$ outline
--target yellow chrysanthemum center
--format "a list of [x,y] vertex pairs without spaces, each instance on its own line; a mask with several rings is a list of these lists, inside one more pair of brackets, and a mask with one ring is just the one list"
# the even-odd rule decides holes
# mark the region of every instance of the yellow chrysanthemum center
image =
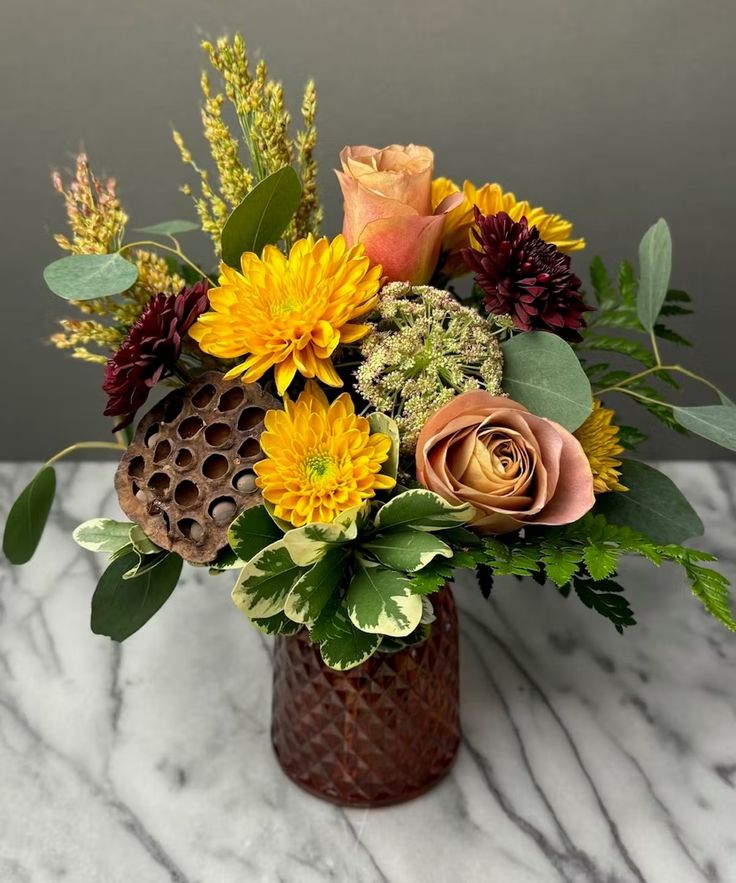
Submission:
[[211,310],[200,317],[190,333],[204,351],[222,359],[233,359],[247,354],[246,359],[226,374],[228,379],[241,375],[244,383],[255,382],[273,365],[278,393],[283,395],[297,372],[308,378],[317,378],[327,385],[341,386],[342,382],[330,360],[338,345],[356,341],[368,334],[369,326],[352,321],[371,311],[377,304],[382,267],[371,265],[362,244],[348,249],[343,237],[315,239],[310,235],[295,243],[287,257],[273,246],[266,246],[261,257],[248,251],[242,255],[240,272],[222,264],[219,286],[209,291]]
[[604,408],[600,400],[594,399],[593,409],[590,415],[574,434],[580,443],[588,459],[594,479],[594,491],[599,494],[608,491],[625,491],[629,489],[619,482],[621,461],[617,456],[625,450],[619,443],[619,427],[612,423],[615,413],[612,409]]
[[[464,200],[446,215],[443,238],[442,250],[446,257],[448,275],[456,275],[467,271],[459,254],[461,249],[476,244],[471,236],[474,219],[473,206],[477,206],[484,215],[495,214],[503,210],[516,222],[522,217],[526,216],[529,226],[537,226],[541,238],[566,253],[584,248],[586,240],[572,238],[573,224],[558,215],[547,213],[543,207],[534,207],[527,201],[518,201],[513,192],[504,192],[498,183],[488,183],[479,188],[466,179],[463,188]],[[459,192],[460,188],[448,178],[437,178],[432,183],[432,203],[434,209],[449,195]]]
[[383,433],[371,433],[368,420],[355,414],[353,402],[347,394],[341,394],[331,405],[316,383],[310,381],[295,403],[285,395],[285,411],[273,410],[267,413],[260,443],[266,457],[255,465],[256,483],[277,517],[297,526],[313,523],[330,523],[343,512],[357,506],[380,490],[393,488],[396,479],[379,473],[390,452],[391,439]]

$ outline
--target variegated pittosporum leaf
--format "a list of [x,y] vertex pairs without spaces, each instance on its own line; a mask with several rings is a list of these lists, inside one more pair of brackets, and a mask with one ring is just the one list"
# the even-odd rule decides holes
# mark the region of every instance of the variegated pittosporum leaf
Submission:
[[229,545],[218,553],[217,558],[210,564],[209,569],[210,574],[215,575],[222,573],[227,570],[232,570],[234,569],[241,570],[244,566],[246,562],[239,557]]
[[372,433],[381,433],[389,437],[391,441],[391,447],[388,455],[382,466],[381,474],[387,475],[395,479],[397,475],[398,467],[400,439],[398,427],[395,421],[387,415],[380,412],[373,412],[367,416],[370,427]]
[[122,522],[105,518],[95,518],[87,521],[79,525],[73,532],[73,539],[83,548],[93,552],[113,555],[124,548],[136,544],[132,542],[131,531],[136,526],[128,522]]
[[301,566],[310,566],[320,559],[328,548],[344,545],[353,541],[358,535],[361,508],[357,507],[343,513],[330,524],[314,523],[290,530],[284,536],[284,542],[294,562]]
[[144,557],[157,554],[161,552],[161,548],[151,541],[137,524],[133,524],[130,528],[128,536],[131,543],[138,554]]
[[450,504],[437,494],[425,489],[412,489],[399,494],[379,509],[375,521],[376,527],[382,532],[409,528],[422,531],[434,531],[454,528],[470,520],[473,514],[473,507],[466,504],[457,506]]
[[138,525],[104,518],[88,520],[77,527],[73,533],[73,537],[80,546],[90,551],[107,553],[113,562],[125,557],[134,562],[122,575],[122,579],[127,581],[143,576],[166,562],[171,553],[162,549],[150,540]]
[[359,629],[351,622],[346,609],[345,601],[334,594],[325,606],[310,632],[311,641],[318,643],[323,661],[331,668],[342,671],[355,667],[373,655],[381,643],[382,637],[378,634],[370,634]]
[[312,626],[316,621],[332,595],[338,592],[339,587],[346,579],[345,567],[347,558],[346,549],[339,547],[332,547],[327,549],[322,558],[302,574],[294,584],[286,600],[284,611],[287,616],[296,623]]
[[285,601],[294,583],[303,573],[305,569],[295,564],[288,551],[282,538],[263,549],[246,563],[232,592],[233,601],[250,619],[270,617],[283,611]]
[[288,636],[297,634],[302,628],[301,623],[293,622],[283,611],[270,617],[256,618],[250,620],[253,625],[265,634],[273,636],[278,635],[283,635]]
[[259,505],[246,510],[236,517],[228,529],[228,543],[235,554],[242,562],[247,562],[264,548],[282,537],[283,533],[268,513],[263,505]]
[[411,583],[406,575],[361,558],[357,562],[356,572],[349,586],[346,597],[348,614],[352,623],[361,630],[370,633],[401,637],[406,636],[418,626],[422,616],[422,598],[412,593]]
[[363,543],[362,548],[369,551],[382,564],[392,569],[409,573],[413,573],[422,569],[438,556],[452,558],[453,550],[437,536],[425,531],[398,528],[384,534],[377,534]]

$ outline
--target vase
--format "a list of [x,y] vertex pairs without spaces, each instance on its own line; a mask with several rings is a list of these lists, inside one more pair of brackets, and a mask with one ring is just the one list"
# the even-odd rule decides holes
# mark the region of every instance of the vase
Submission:
[[394,652],[378,652],[357,667],[340,673],[323,664],[317,645],[311,643],[305,630],[294,636],[277,638],[274,654],[272,741],[277,758],[285,774],[298,785],[320,798],[345,806],[376,807],[403,802],[426,792],[449,771],[459,744],[458,620],[451,589],[447,586],[431,598],[436,618],[426,641]]

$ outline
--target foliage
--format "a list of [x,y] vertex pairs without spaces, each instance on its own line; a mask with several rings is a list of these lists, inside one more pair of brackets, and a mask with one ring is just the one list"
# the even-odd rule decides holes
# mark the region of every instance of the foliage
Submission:
[[[342,514],[330,524],[311,524],[289,531],[271,543],[268,529],[262,529],[268,512],[264,506],[238,517],[229,531],[234,550],[242,549],[243,536],[253,545],[264,544],[244,566],[233,591],[233,600],[253,620],[284,613],[289,620],[307,625],[327,664],[340,669],[355,666],[380,645],[382,637],[406,640],[422,625],[424,607],[422,596],[436,590],[452,576],[452,547],[434,532],[453,534],[472,512],[468,506],[452,506],[437,495],[423,489],[405,490],[385,504],[362,505]],[[252,525],[260,534],[256,540],[249,529]]]
[[110,564],[100,580],[92,602],[92,630],[120,641],[124,640],[151,618],[165,602],[177,584],[182,567],[182,559],[177,555],[161,549],[149,539],[138,525],[100,517],[83,523],[73,531],[73,538],[83,549],[109,555]]
[[[631,266],[625,262],[621,264],[617,289],[612,283],[600,259],[595,258],[591,267],[591,279],[600,310],[585,333],[579,352],[596,394],[615,392],[627,394],[668,427],[680,433],[693,432],[729,450],[736,450],[736,408],[728,397],[707,381],[679,365],[663,365],[656,342],[657,337],[687,347],[691,343],[657,319],[662,317],[690,315],[690,297],[684,292],[668,288],[671,263],[671,243],[666,223],[660,220],[645,235],[640,246],[641,281],[637,281]],[[697,407],[683,407],[670,404],[656,383],[665,383],[676,391],[681,387],[675,375],[690,377],[710,387],[719,395],[720,404]],[[642,369],[635,372],[613,368],[606,362],[591,363],[585,352],[606,351],[626,356],[640,363]],[[644,438],[636,429],[625,426],[621,441],[628,447],[633,447]],[[648,334],[651,348],[631,338],[609,333],[600,329]]]
[[590,383],[572,347],[558,336],[549,332],[537,331],[515,335],[503,344],[504,365],[503,378],[503,389],[511,398],[525,406],[533,413],[553,420],[571,431],[577,429],[591,413],[592,397]]
[[639,319],[646,331],[651,332],[659,315],[668,291],[671,271],[672,247],[670,232],[667,224],[662,218],[644,234],[639,247],[640,282],[637,305]]
[[736,623],[728,605],[727,580],[714,570],[702,566],[700,562],[717,560],[713,555],[672,543],[658,544],[643,533],[626,526],[610,523],[601,513],[590,513],[574,524],[552,528],[527,528],[522,536],[484,538],[481,551],[476,547],[471,550],[476,562],[491,569],[493,574],[535,578],[538,582],[551,581],[566,597],[572,590],[584,604],[610,620],[619,632],[635,623],[632,610],[624,596],[622,587],[613,580],[623,555],[639,555],[658,567],[664,562],[672,562],[682,567],[696,597],[700,599],[707,611],[730,629],[736,631]]
[[[621,263],[616,284],[614,284],[600,258],[596,257],[591,264],[590,273],[594,296],[599,307],[583,333],[583,342],[578,345],[577,352],[593,387],[594,394],[599,395],[615,390],[626,392],[658,420],[677,432],[684,433],[684,429],[675,417],[661,389],[652,384],[659,382],[678,390],[680,385],[671,367],[658,366],[657,357],[652,348],[636,339],[636,335],[644,335],[648,341],[649,336],[639,317],[637,306],[638,281],[631,264],[625,261]],[[687,315],[692,312],[689,308],[690,296],[678,290],[667,290],[660,313],[662,317]],[[689,341],[660,321],[652,324],[652,336],[684,346],[691,346]],[[592,354],[601,352],[627,357],[642,366],[634,370],[611,367],[610,362],[594,360]],[[628,432],[622,432],[622,443],[632,448],[643,440],[642,432],[630,427]]]
[[596,511],[605,515],[609,522],[633,528],[658,543],[681,543],[693,537],[702,535],[704,528],[701,520],[690,504],[674,483],[664,474],[647,464],[632,460],[624,460],[621,469],[622,481],[629,490],[625,493],[606,493],[598,497]]
[[[55,234],[57,245],[72,256],[56,262],[46,269],[45,275],[51,288],[62,296],[72,298],[72,303],[86,318],[66,318],[59,321],[63,329],[52,336],[51,341],[58,348],[71,350],[73,357],[104,365],[109,351],[115,350],[152,296],[160,292],[173,293],[179,291],[185,282],[178,264],[148,250],[136,248],[127,259],[120,256],[128,217],[117,195],[114,179],[100,180],[91,170],[85,154],[78,154],[74,178],[66,185],[58,171],[52,177],[54,188],[64,199],[70,235]],[[115,288],[121,296],[109,296]],[[171,250],[180,257],[180,251]]]
[[137,232],[141,232],[153,235],[172,236],[187,232],[191,232],[199,229],[199,225],[193,222],[186,220],[175,219],[158,223],[145,227],[137,228]]
[[27,563],[33,556],[43,533],[54,498],[56,487],[56,475],[54,469],[47,465],[40,470],[23,490],[11,508],[5,525],[3,539],[3,552],[11,563],[17,565]]
[[260,254],[265,246],[278,243],[297,210],[301,194],[301,187],[297,174],[291,166],[285,166],[260,182],[246,195],[229,216],[223,228],[221,250],[223,262],[240,271],[242,253],[249,252]]
[[138,269],[133,263],[116,253],[110,254],[87,254],[71,255],[55,261],[46,267],[43,274],[45,282],[54,293],[66,300],[83,301],[107,297],[123,293],[132,287],[138,279]]
[[[281,84],[269,78],[265,61],[261,60],[252,71],[243,37],[237,34],[232,40],[223,37],[212,43],[205,41],[202,45],[213,68],[222,80],[223,92],[213,91],[209,76],[204,73],[201,80],[203,98],[202,119],[205,138],[217,171],[217,188],[207,170],[196,163],[179,133],[174,131],[174,138],[184,163],[191,167],[200,180],[200,194],[192,196],[203,230],[212,237],[215,248],[219,254],[222,233],[230,214],[259,183],[286,166],[294,166],[299,172],[301,194],[293,223],[287,233],[287,241],[318,232],[322,214],[317,192],[314,152],[316,144],[316,94],[313,81],[307,84],[301,107],[303,127],[293,140],[289,135],[290,115],[286,108]],[[232,133],[225,113],[228,105],[237,122],[238,136]],[[242,157],[239,143],[241,139],[247,155]],[[191,189],[187,186],[183,190],[191,194]]]
[[263,506],[256,506],[242,512],[231,524],[228,531],[228,538],[230,546],[237,560],[227,563],[227,567],[236,566],[238,557],[242,565],[267,546],[281,537],[283,533],[268,514]]
[[124,641],[144,625],[163,605],[176,587],[181,571],[183,562],[180,556],[165,552],[154,573],[151,569],[127,576],[137,568],[135,552],[127,552],[112,561],[101,577],[92,599],[91,628],[94,633],[107,636],[118,642]]
[[674,410],[675,416],[683,427],[729,450],[736,451],[736,407],[730,402],[725,404],[685,408],[677,406]]

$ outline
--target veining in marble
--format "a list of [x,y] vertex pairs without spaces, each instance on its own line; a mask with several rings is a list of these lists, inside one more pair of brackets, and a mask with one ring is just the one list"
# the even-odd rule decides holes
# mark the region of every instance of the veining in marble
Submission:
[[[486,603],[469,578],[460,578],[455,591],[461,610],[462,749],[451,774],[436,790],[411,804],[382,810],[345,810],[320,802],[296,788],[280,774],[269,743],[270,640],[251,628],[229,599],[230,579],[187,567],[184,580],[154,620],[120,647],[89,632],[89,601],[104,560],[76,548],[69,535],[75,524],[97,515],[117,516],[110,464],[60,465],[59,492],[51,523],[35,560],[21,569],[0,564],[0,875],[1,883],[279,883],[532,883],[556,881],[575,883],[734,883],[736,879],[736,638],[704,614],[675,570],[628,560],[621,573],[640,624],[623,636],[573,598],[565,600],[552,588],[500,580]],[[707,525],[702,546],[720,555],[725,574],[736,580],[736,465],[669,463],[663,467],[692,499]],[[0,511],[3,521],[11,500],[34,471],[31,465],[0,466]]]

